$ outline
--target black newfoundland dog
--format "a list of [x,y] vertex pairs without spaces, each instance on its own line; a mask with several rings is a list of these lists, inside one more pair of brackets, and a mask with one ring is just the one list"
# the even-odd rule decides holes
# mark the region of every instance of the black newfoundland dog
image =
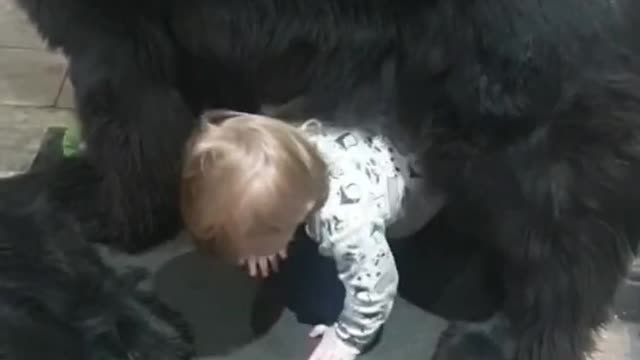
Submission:
[[[447,195],[447,212],[474,238],[491,246],[499,260],[505,296],[502,313],[513,332],[512,360],[583,360],[592,349],[594,332],[607,318],[607,308],[637,246],[640,229],[640,93],[640,75],[635,58],[629,11],[620,0],[18,0],[49,44],[70,56],[70,72],[87,147],[87,159],[97,180],[84,173],[83,191],[59,205],[96,229],[94,241],[108,242],[132,252],[144,250],[175,233],[180,227],[177,200],[181,150],[201,110],[220,107],[259,112],[261,105],[282,103],[303,94],[305,114],[330,118],[333,111],[349,104],[362,85],[390,76],[384,89],[391,112],[376,124],[389,133],[406,135],[413,150],[422,157],[433,182]],[[459,343],[454,340],[444,345],[440,358],[478,358],[455,349]],[[363,126],[374,120],[364,115],[356,118]]]
[[47,195],[46,183],[54,185],[49,176],[43,171],[0,180],[0,359],[21,360],[189,360],[192,354],[192,338],[186,325],[181,318],[152,296],[135,289],[144,274],[138,269],[119,277],[105,266],[97,254],[84,237],[82,229],[74,219],[59,211],[55,199]]

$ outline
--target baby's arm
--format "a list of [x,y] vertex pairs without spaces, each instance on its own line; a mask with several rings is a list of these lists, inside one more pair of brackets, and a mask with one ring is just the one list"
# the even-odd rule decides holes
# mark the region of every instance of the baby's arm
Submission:
[[394,303],[398,285],[398,274],[395,262],[385,236],[386,230],[382,212],[374,198],[377,185],[365,170],[366,155],[371,151],[363,137],[355,133],[339,133],[336,137],[320,143],[330,161],[330,191],[322,208],[309,219],[307,229],[310,236],[319,242],[320,253],[335,258],[340,279],[345,284],[346,294],[344,308],[332,330],[345,343],[360,350],[372,341],[377,332],[387,319]]
[[398,273],[393,255],[385,237],[385,229],[383,221],[371,221],[366,209],[360,206],[331,208],[332,211],[325,211],[321,217],[316,219],[317,223],[311,225],[320,244],[320,252],[335,259],[340,279],[344,284],[346,292],[344,308],[335,326],[335,332],[342,341],[360,350],[372,341],[377,332],[388,318],[396,296],[398,285]]
[[332,239],[331,252],[336,262],[340,278],[345,285],[346,293],[344,308],[335,326],[335,330],[339,338],[360,350],[372,341],[377,332],[387,319],[392,309],[397,291],[398,283],[398,274],[395,262],[385,236],[385,226],[381,221],[368,224],[343,233],[344,237]]

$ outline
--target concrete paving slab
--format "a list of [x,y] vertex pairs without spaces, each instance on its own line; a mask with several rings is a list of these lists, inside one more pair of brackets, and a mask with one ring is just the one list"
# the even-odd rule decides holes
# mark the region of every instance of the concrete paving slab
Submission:
[[12,172],[15,171],[23,171],[28,169],[33,158],[39,149],[43,134],[49,126],[66,126],[72,122],[75,117],[74,113],[68,110],[63,110],[48,108],[36,108],[5,106],[0,106],[0,170]]
[[53,106],[61,90],[66,69],[66,60],[62,55],[42,50],[6,48],[0,48],[0,105],[39,106]]
[[59,108],[69,109],[73,109],[75,106],[73,90],[73,87],[70,80],[69,80],[68,76],[65,76],[64,82],[55,106]]
[[45,49],[46,45],[37,32],[35,28],[29,21],[26,15],[17,6],[14,0],[0,0],[0,47],[10,47],[36,49]]

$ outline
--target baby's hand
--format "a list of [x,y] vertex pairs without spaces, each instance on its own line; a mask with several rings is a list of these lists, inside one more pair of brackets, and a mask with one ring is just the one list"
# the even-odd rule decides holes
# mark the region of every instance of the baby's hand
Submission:
[[267,256],[251,256],[247,258],[241,258],[239,262],[239,266],[246,266],[250,276],[255,277],[260,273],[264,278],[268,277],[272,273],[279,272],[279,263],[280,259],[284,260],[287,256],[286,250],[283,250],[278,253],[279,254]]
[[315,338],[322,335],[322,339],[308,360],[353,360],[360,354],[359,350],[347,344],[340,339],[335,332],[335,327],[328,327],[324,325],[316,325],[308,336]]

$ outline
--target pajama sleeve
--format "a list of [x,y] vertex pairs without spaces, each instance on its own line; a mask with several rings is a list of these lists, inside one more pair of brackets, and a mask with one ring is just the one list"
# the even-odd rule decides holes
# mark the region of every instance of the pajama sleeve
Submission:
[[330,196],[322,210],[307,225],[308,234],[319,243],[320,253],[335,259],[339,276],[345,287],[346,296],[343,310],[336,324],[336,332],[343,341],[359,349],[370,343],[391,312],[398,286],[398,275],[396,264],[385,236],[384,220],[380,218],[373,202],[367,201],[361,192],[353,191],[346,191],[345,187],[354,187],[353,176],[349,176],[349,182],[333,188],[335,192]]
[[307,222],[307,233],[319,243],[319,252],[335,260],[339,277],[345,287],[346,293],[343,310],[335,325],[337,336],[346,343],[360,349],[371,343],[380,328],[386,321],[393,307],[398,285],[398,274],[395,262],[386,238],[385,216],[389,212],[384,197],[388,195],[386,189],[381,184],[381,179],[387,176],[384,166],[385,159],[360,132],[340,131],[321,139],[317,143],[329,165],[329,192],[324,204]]
[[398,285],[398,275],[396,265],[385,236],[384,226],[377,222],[360,227],[344,239],[334,239],[332,252],[337,265],[339,276],[346,289],[346,296],[343,310],[336,324],[336,332],[343,341],[360,349],[370,343],[377,332],[387,319],[394,303]]

